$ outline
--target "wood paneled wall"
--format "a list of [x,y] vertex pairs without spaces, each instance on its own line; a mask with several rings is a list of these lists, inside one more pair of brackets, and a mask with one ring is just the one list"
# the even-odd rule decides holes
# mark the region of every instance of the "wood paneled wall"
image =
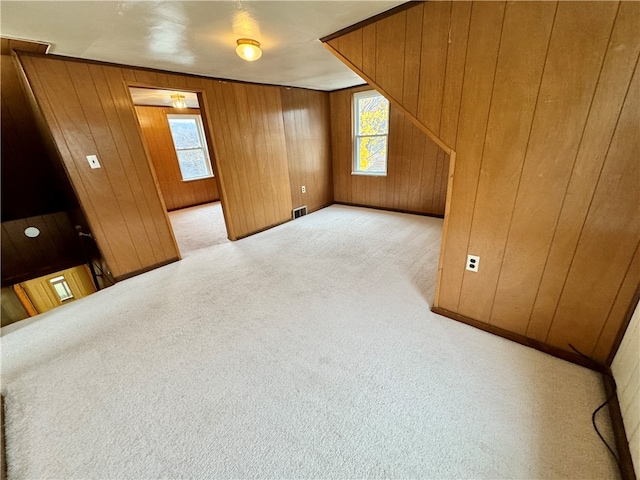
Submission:
[[353,137],[352,97],[355,92],[372,89],[372,86],[362,86],[330,93],[331,102],[332,140],[335,201],[366,206],[371,206],[440,216],[444,215],[449,166],[449,156],[417,127],[394,105],[390,106],[389,144],[386,176],[374,176],[352,175],[353,155]]
[[[328,40],[329,49],[365,78],[422,127],[456,152],[453,186],[446,218],[436,305],[441,308],[570,351],[569,343],[596,360],[604,361],[609,356],[640,278],[639,141],[638,75],[640,4],[633,2],[422,2],[408,9]],[[480,255],[481,261],[478,273],[465,271],[466,254]]]
[[[296,152],[304,151],[286,138],[283,114],[282,88],[226,81],[103,64],[51,56],[20,54],[20,61],[65,163],[69,175],[103,254],[117,279],[177,258],[178,252],[148,159],[135,111],[128,90],[129,85],[200,92],[203,121],[209,140],[229,237],[234,240],[289,220],[292,215],[292,194],[288,167],[297,161]],[[326,183],[313,189],[318,192],[332,192],[325,170],[330,169],[329,163],[315,167]],[[85,157],[90,154],[98,154],[104,168],[91,171]],[[324,136],[300,139],[307,148]],[[323,109],[309,106],[310,115],[321,114]],[[314,157],[316,166],[325,157]]]
[[143,134],[154,168],[155,172],[166,207],[169,211],[219,200],[217,181],[214,177],[199,180],[183,181],[166,114],[200,114],[200,109],[175,109],[170,107],[136,106],[136,110]]
[[[126,83],[121,69],[94,64],[20,53],[20,61],[59,151],[70,179],[97,243],[113,275],[117,279],[177,259],[179,255],[164,206],[158,194]],[[103,168],[91,169],[85,156],[96,154]]]
[[[62,305],[71,302],[89,295],[96,292],[88,267],[85,265],[81,265],[70,268],[24,282],[19,285],[27,295],[29,300],[38,313],[43,313]],[[74,298],[62,302],[51,285],[50,280],[63,275]]]
[[[329,94],[322,92],[296,88],[282,88],[281,92],[291,191],[292,207],[297,208],[306,204],[308,212],[314,211],[333,203],[333,183],[331,159],[331,144]],[[301,186],[306,186],[306,194],[301,191]]]
[[640,309],[637,305],[619,349],[611,365],[611,369],[616,382],[619,402],[636,476],[640,476],[640,353],[638,347],[640,343]]

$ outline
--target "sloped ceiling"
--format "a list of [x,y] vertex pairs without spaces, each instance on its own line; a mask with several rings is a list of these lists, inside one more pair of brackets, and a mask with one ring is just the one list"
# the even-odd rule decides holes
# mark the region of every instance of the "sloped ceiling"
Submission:
[[[3,36],[50,43],[49,53],[72,57],[252,82],[303,87],[322,90],[333,90],[365,83],[324,48],[318,39],[406,2],[402,1],[142,1],[127,1],[4,1],[0,3],[0,31]],[[246,62],[235,54],[236,39],[244,37],[252,38],[262,43],[263,57],[255,62]]]

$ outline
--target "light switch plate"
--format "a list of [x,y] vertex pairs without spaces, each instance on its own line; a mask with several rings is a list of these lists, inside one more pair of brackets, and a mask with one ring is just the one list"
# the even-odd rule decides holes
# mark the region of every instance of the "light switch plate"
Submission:
[[96,169],[101,168],[101,166],[96,155],[88,155],[86,157],[88,161],[91,168],[92,169]]

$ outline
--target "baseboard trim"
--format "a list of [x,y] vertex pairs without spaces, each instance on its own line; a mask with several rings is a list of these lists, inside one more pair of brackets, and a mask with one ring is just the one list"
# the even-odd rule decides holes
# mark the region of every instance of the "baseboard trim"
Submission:
[[614,379],[610,369],[608,373],[603,374],[603,380],[606,394],[609,399],[608,407],[612,424],[615,441],[623,480],[637,480],[633,464],[633,462],[627,437]]
[[119,276],[115,276],[114,279],[117,282],[124,280],[155,269],[169,264],[180,260],[179,257],[174,257],[162,262],[130,272],[124,274]]
[[335,201],[334,204],[341,205],[357,207],[361,207],[379,210],[386,211],[409,214],[431,217],[444,219],[444,215],[440,214],[427,213],[423,212],[409,210],[399,209],[377,206],[345,202]]
[[566,361],[585,367],[603,374],[607,373],[607,366],[600,363],[583,357],[575,353],[566,351],[557,347],[546,344],[537,340],[526,337],[509,331],[465,316],[442,308],[433,306],[431,310],[435,313],[474,327],[479,329],[543,352]]
[[621,468],[621,475],[624,480],[637,480],[627,439],[614,380],[609,366],[583,357],[575,353],[569,352],[533,339],[485,323],[439,307],[432,307],[431,311],[435,313],[518,343],[543,352],[566,361],[588,368],[602,374],[602,377],[607,398],[611,398],[608,404],[616,446]]

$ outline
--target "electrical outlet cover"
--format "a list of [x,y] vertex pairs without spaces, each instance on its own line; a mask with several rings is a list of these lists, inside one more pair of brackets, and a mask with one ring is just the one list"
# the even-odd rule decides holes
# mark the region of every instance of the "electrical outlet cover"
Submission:
[[466,270],[474,272],[478,272],[480,257],[478,256],[472,255],[468,255],[467,258],[466,266]]

